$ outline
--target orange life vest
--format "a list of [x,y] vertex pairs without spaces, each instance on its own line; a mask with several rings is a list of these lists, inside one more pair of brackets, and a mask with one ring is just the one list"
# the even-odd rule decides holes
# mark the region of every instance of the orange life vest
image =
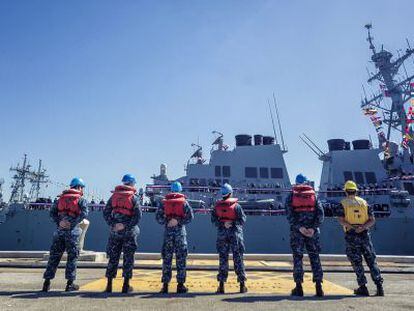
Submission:
[[292,201],[291,205],[294,211],[297,212],[313,212],[315,209],[316,201],[316,197],[315,192],[311,186],[307,185],[295,185],[292,190],[293,190],[292,197]]
[[136,190],[134,187],[126,185],[120,185],[115,188],[115,190],[111,192],[113,193],[111,200],[112,208],[113,213],[121,214],[129,216],[134,216],[134,204],[133,200]]
[[180,193],[170,193],[165,196],[165,199],[161,202],[163,202],[165,216],[168,218],[183,218],[185,214],[184,207],[186,200],[186,199],[184,195]]
[[59,196],[58,203],[58,214],[61,215],[67,215],[72,217],[76,217],[79,216],[81,211],[79,205],[80,198],[82,197],[83,193],[81,190],[74,189],[70,189],[62,192],[63,193]]
[[229,198],[225,200],[221,200],[216,203],[215,208],[216,214],[221,222],[232,221],[234,221],[237,217],[237,216],[235,208],[236,208],[238,199],[236,198]]

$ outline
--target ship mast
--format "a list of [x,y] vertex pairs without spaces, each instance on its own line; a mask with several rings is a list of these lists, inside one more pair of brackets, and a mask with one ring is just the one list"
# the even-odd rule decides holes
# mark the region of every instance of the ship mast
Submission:
[[[368,33],[367,41],[372,52],[371,60],[375,65],[377,71],[375,74],[369,73],[368,83],[375,81],[379,82],[380,92],[374,95],[369,99],[365,96],[362,101],[361,108],[366,109],[380,109],[383,113],[383,118],[382,123],[386,125],[386,134],[381,132],[378,136],[380,145],[385,152],[389,147],[392,130],[396,130],[401,133],[401,138],[403,141],[406,136],[413,137],[413,131],[407,118],[407,114],[404,105],[413,98],[412,94],[414,75],[408,76],[407,74],[402,80],[398,80],[399,72],[400,68],[408,58],[414,54],[414,50],[409,45],[404,54],[400,55],[397,59],[392,60],[393,54],[382,47],[378,52],[371,34],[372,25],[368,23],[365,27]],[[414,141],[411,139],[406,142],[407,145],[403,152],[405,158],[414,156]],[[387,106],[384,102],[386,98],[391,99],[391,105]]]
[[11,190],[10,202],[23,202],[24,200],[24,191],[26,182],[28,179],[31,173],[30,168],[31,167],[28,162],[27,158],[27,154],[24,154],[23,163],[22,167],[18,163],[16,167],[11,167],[10,170],[11,172],[15,172],[13,179],[14,181],[11,187],[12,191]]
[[40,193],[41,185],[49,182],[48,179],[49,176],[46,175],[46,171],[47,170],[42,167],[42,160],[39,160],[38,164],[38,168],[37,171],[35,171],[31,172],[31,179],[30,177],[31,188],[29,194],[30,200],[35,201],[39,198]]

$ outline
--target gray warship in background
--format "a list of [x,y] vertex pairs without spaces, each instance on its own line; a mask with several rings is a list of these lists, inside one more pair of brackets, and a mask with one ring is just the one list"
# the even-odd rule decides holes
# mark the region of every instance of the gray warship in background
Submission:
[[[362,108],[365,114],[369,116],[378,133],[378,147],[374,147],[370,140],[362,139],[349,142],[343,139],[332,139],[328,141],[328,152],[324,152],[306,134],[301,138],[323,163],[319,189],[319,199],[325,208],[326,218],[321,228],[322,253],[340,254],[345,250],[343,232],[335,217],[339,202],[343,197],[342,185],[347,180],[354,180],[361,190],[361,194],[374,208],[378,220],[372,231],[377,253],[388,255],[414,255],[414,183],[414,166],[413,162],[414,136],[411,126],[414,113],[403,106],[414,97],[414,76],[408,76],[404,63],[414,52],[410,47],[395,59],[392,54],[382,48],[377,52],[370,32],[371,26],[367,25],[369,42],[376,73],[370,75],[368,82],[379,81],[381,91],[370,99],[363,98]],[[248,253],[290,253],[289,240],[289,226],[285,216],[284,201],[291,188],[290,181],[284,158],[286,152],[277,109],[275,104],[280,143],[273,123],[274,136],[251,135],[237,135],[235,147],[231,148],[225,144],[223,134],[213,131],[216,136],[208,161],[204,159],[201,146],[195,145],[196,149],[186,164],[185,175],[177,179],[168,179],[166,165],[161,165],[160,173],[153,177],[153,182],[140,191],[144,215],[140,224],[141,230],[139,248],[140,252],[159,252],[161,248],[163,228],[155,222],[154,212],[173,181],[178,180],[183,184],[184,193],[188,198],[196,213],[194,221],[187,227],[190,252],[205,253],[215,252],[216,231],[210,220],[210,209],[219,196],[219,187],[226,182],[231,183],[248,217],[245,227],[245,240]],[[24,195],[24,180],[31,177],[33,185],[33,174],[21,170],[16,172],[14,185],[18,181],[18,198],[2,205],[0,216],[0,250],[43,250],[49,247],[54,227],[48,215],[49,201],[33,203]],[[102,217],[103,204],[92,204],[88,218],[90,222],[85,245],[85,249],[101,251],[105,250],[108,234],[108,228]]]

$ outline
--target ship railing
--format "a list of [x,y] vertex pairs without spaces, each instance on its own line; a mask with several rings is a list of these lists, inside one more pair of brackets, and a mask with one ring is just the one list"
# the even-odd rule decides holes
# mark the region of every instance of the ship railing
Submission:
[[[285,213],[285,209],[264,209],[244,208],[244,212],[249,215],[280,215]],[[24,207],[28,210],[49,210],[53,204],[51,203],[31,203]],[[88,204],[90,211],[101,211],[105,208],[105,204]],[[211,208],[193,208],[193,212],[200,214],[210,214],[213,209]],[[143,205],[142,204],[141,208],[143,212],[150,213],[154,213],[157,211],[158,207]]]

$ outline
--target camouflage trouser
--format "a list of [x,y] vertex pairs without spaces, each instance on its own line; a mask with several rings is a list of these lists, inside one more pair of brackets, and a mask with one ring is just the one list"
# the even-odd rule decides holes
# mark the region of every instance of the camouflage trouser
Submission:
[[242,234],[232,233],[234,234],[229,234],[225,232],[220,232],[219,230],[216,243],[216,247],[219,254],[219,271],[217,276],[217,280],[221,282],[226,282],[228,277],[229,264],[228,262],[230,249],[232,251],[233,255],[234,268],[236,273],[238,282],[244,282],[246,278],[243,255],[245,250],[243,238]]
[[357,281],[359,286],[366,284],[367,280],[365,276],[365,273],[362,260],[362,256],[364,257],[367,264],[370,270],[371,276],[373,281],[377,284],[382,283],[383,281],[380,270],[377,264],[375,250],[372,243],[370,235],[367,231],[361,234],[349,233],[345,234],[346,248],[346,253],[348,258],[351,263],[354,270],[357,276]]
[[111,231],[108,242],[107,249],[107,255],[109,259],[108,265],[106,271],[106,278],[116,278],[121,252],[123,252],[123,271],[122,275],[124,278],[131,279],[133,274],[134,262],[134,255],[137,248],[137,234],[132,231],[122,231],[118,233]]
[[186,235],[184,235],[180,232],[173,232],[166,231],[164,235],[164,240],[161,253],[163,261],[162,270],[162,275],[161,282],[165,283],[169,283],[172,277],[172,262],[174,253],[176,254],[177,280],[178,283],[185,283],[186,279],[186,264],[188,252]]
[[80,233],[76,233],[66,230],[58,230],[54,232],[52,244],[50,250],[50,254],[47,266],[44,275],[44,279],[54,279],[59,263],[64,252],[66,249],[67,255],[67,260],[65,274],[65,278],[72,281],[76,279],[76,274],[77,262],[79,254],[79,239]]
[[313,282],[322,282],[323,278],[323,272],[320,260],[319,254],[321,250],[319,232],[315,230],[314,236],[311,238],[306,237],[297,230],[291,228],[290,237],[290,243],[292,251],[293,257],[294,266],[293,275],[295,282],[303,282],[304,271],[303,268],[303,256],[305,248],[308,254],[313,274]]

